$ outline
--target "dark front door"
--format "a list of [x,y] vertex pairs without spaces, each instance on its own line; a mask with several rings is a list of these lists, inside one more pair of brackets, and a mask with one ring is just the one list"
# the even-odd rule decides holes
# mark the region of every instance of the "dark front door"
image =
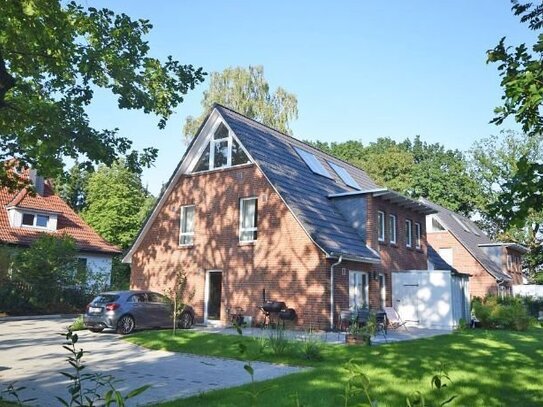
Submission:
[[208,319],[213,320],[220,320],[221,301],[222,281],[222,272],[210,272],[209,275],[208,311],[207,309]]

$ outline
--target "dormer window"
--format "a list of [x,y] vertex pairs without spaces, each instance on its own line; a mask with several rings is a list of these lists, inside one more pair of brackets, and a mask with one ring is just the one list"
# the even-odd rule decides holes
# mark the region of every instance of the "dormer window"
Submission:
[[48,228],[50,218],[48,215],[36,214],[27,213],[23,213],[22,216],[22,223],[21,221],[22,226],[42,228]]
[[216,169],[245,164],[250,162],[249,158],[238,142],[230,133],[227,127],[221,122],[217,127],[209,143],[208,143],[196,165],[193,172],[201,172]]

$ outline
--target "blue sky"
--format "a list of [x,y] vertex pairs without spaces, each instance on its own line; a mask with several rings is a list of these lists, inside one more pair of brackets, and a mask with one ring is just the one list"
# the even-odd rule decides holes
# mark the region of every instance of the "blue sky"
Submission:
[[[86,0],[83,5],[108,8],[138,18],[147,18],[155,25],[149,37],[152,55],[162,58],[170,54],[182,62],[203,67],[206,72],[220,71],[229,66],[263,65],[266,77],[272,88],[282,86],[298,98],[299,118],[291,124],[295,138],[328,141],[361,140],[365,145],[381,136],[400,140],[418,135],[425,141],[442,143],[448,148],[469,149],[475,140],[497,134],[500,129],[489,123],[493,109],[500,101],[501,93],[496,65],[486,65],[486,50],[494,47],[504,35],[509,44],[532,43],[535,35],[511,13],[509,0],[408,1],[265,1],[144,1],[124,0],[106,1]],[[93,124],[100,128],[120,128],[120,134],[133,140],[136,147],[156,146],[160,151],[155,167],[144,171],[144,182],[155,195],[163,183],[167,181],[185,150],[182,129],[186,116],[201,114],[200,99],[207,86],[205,82],[189,94],[163,131],[156,127],[158,119],[138,111],[119,111],[112,96],[99,92],[89,112]],[[502,128],[517,128],[511,121]]]

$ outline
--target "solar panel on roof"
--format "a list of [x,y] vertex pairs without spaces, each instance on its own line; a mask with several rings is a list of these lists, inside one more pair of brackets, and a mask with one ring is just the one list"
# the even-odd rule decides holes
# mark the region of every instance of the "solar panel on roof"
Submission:
[[298,154],[312,171],[313,172],[319,175],[321,175],[331,179],[333,178],[320,162],[313,154],[298,147],[294,147],[294,148]]
[[328,163],[346,185],[356,189],[361,190],[360,186],[352,177],[347,171],[345,168],[330,161],[328,161]]

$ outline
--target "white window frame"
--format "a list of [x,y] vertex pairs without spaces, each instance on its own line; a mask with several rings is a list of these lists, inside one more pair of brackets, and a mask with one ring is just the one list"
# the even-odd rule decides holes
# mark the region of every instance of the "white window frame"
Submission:
[[[245,165],[251,163],[251,158],[247,151],[236,137],[234,137],[233,132],[226,123],[219,119],[209,132],[210,136],[205,139],[208,140],[204,143],[203,148],[199,152],[190,167],[190,173],[198,174],[232,167],[232,150],[234,141],[239,145],[240,149],[244,152],[248,159],[247,163],[237,164],[234,167]],[[214,167],[214,160],[215,144],[225,141],[226,139],[228,147],[227,156],[227,164],[220,167]],[[209,153],[208,169],[195,172],[195,169],[208,146],[210,150]],[[215,140],[214,137],[216,131],[218,130],[221,123],[224,125],[228,132],[228,136]]]
[[385,218],[385,213],[382,211],[378,211],[377,217],[378,229],[378,241],[380,242],[384,242],[386,233],[385,232],[385,223],[386,225]]
[[417,222],[415,222],[415,245],[416,249],[421,249],[421,224]]
[[[239,225],[239,239],[240,243],[249,243],[257,241],[258,224],[257,226],[258,218],[258,200],[256,196],[251,197],[240,198]],[[253,227],[244,228],[243,225],[244,214],[245,202],[252,201],[253,199],[255,202],[255,223]],[[253,239],[249,240],[243,240],[242,237],[245,232],[253,232]],[[254,237],[256,234],[256,238]]]
[[380,300],[381,310],[382,308],[383,310],[386,305],[386,277],[384,273],[379,273],[378,279],[379,277],[380,293]]
[[391,244],[396,244],[397,242],[397,219],[396,215],[392,214],[389,214],[389,221],[390,235],[389,239]]
[[[219,128],[221,123],[220,121],[219,123],[214,129],[211,135],[210,144],[210,151],[209,170],[211,170],[231,167],[231,162],[232,140],[232,136],[230,131],[227,126],[223,123],[229,135],[220,139],[214,139],[215,133]],[[226,164],[220,167],[215,167],[214,160],[215,145],[225,141],[227,142],[227,160]]]
[[[51,221],[51,216],[47,214],[36,213],[26,212],[22,212],[21,217],[21,227],[28,228],[49,229],[49,225]],[[23,218],[25,215],[29,215],[33,216],[33,224],[31,225],[23,224]],[[47,218],[47,222],[46,226],[41,226],[37,224],[37,220],[39,216],[45,217]]]
[[405,240],[406,238],[405,245],[406,247],[411,248],[412,246],[412,237],[413,233],[412,226],[412,222],[410,219],[406,219],[405,222]]
[[[179,242],[179,246],[185,247],[194,245],[195,229],[195,215],[196,217],[195,205],[185,205],[180,207],[180,225]],[[193,208],[194,210],[192,227],[192,231],[183,231],[183,227],[186,214],[188,208]],[[183,243],[183,237],[191,237],[191,243]]]
[[[353,310],[358,309],[364,307],[369,307],[369,276],[367,272],[349,270],[349,308]],[[356,279],[360,279],[362,287],[361,293],[356,293],[354,292],[357,287],[352,285],[353,277],[356,281]],[[360,294],[362,301],[358,301],[357,303],[353,302],[353,298],[357,299]]]

